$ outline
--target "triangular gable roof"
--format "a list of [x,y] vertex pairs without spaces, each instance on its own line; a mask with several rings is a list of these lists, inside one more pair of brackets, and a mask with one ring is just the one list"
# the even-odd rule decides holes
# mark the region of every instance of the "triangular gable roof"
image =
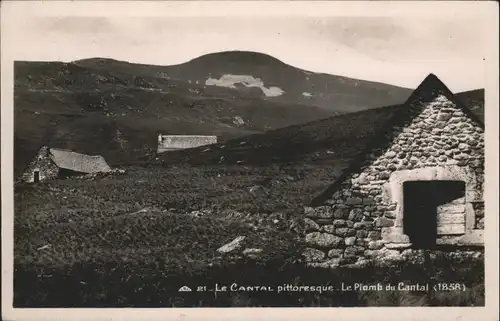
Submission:
[[[359,170],[363,163],[367,154],[378,146],[385,144],[387,139],[385,133],[392,130],[393,127],[408,119],[407,113],[407,109],[419,102],[430,102],[439,95],[443,95],[459,108],[482,128],[484,129],[484,103],[473,111],[470,109],[451,92],[434,74],[429,74],[403,105],[392,107],[387,107],[391,114],[387,121],[383,124],[371,124],[377,126],[381,126],[377,129],[378,134],[374,135],[372,139],[363,141],[367,144],[363,148],[359,148],[360,152],[353,159],[350,165],[344,169],[338,178],[321,194],[312,200],[310,206],[320,206],[334,194],[349,175]],[[417,116],[416,114],[409,116],[412,118]]]
[[111,169],[102,156],[93,156],[82,154],[67,150],[62,149],[50,148],[50,156],[53,162],[60,168],[66,169],[78,172],[85,173],[106,172],[111,171]]

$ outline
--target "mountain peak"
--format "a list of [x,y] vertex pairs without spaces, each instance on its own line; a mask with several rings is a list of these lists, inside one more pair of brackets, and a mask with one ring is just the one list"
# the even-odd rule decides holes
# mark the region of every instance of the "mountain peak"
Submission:
[[276,63],[286,65],[285,63],[278,59],[270,55],[264,53],[249,51],[232,50],[234,51],[226,51],[211,53],[192,59],[190,62],[195,62],[204,61],[209,62],[221,60],[227,63],[241,63],[246,64],[251,63],[253,64],[264,65]]
[[88,58],[71,61],[71,63],[78,64],[101,64],[118,63],[123,62],[115,59],[104,57],[91,57],[93,58]]

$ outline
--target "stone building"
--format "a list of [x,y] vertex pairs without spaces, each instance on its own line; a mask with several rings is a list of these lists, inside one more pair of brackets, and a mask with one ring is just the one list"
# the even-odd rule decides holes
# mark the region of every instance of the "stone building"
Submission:
[[158,147],[157,152],[160,153],[182,149],[193,148],[217,143],[217,136],[210,136],[188,135],[166,135],[158,134]]
[[[307,261],[314,266],[334,266],[361,263],[367,259],[379,259],[398,256],[413,249],[432,249],[483,246],[484,214],[483,192],[484,172],[484,107],[472,110],[462,104],[438,78],[431,73],[403,105],[380,108],[379,115],[368,120],[363,125],[375,128],[376,135],[364,137],[352,143],[358,152],[351,163],[328,189],[314,199],[305,210],[306,233],[305,238],[307,246],[304,255]],[[346,126],[357,126],[365,111],[346,116]]]
[[91,156],[82,154],[67,150],[51,148],[44,146],[38,150],[38,151],[27,167],[18,178],[17,182],[31,183],[51,179],[68,177],[100,172],[109,172],[111,169],[102,156]]

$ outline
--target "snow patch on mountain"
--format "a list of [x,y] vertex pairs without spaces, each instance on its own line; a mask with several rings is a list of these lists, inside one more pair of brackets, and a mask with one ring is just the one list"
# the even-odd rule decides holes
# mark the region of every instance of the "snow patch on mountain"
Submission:
[[282,95],[284,92],[281,88],[272,86],[270,87],[265,87],[264,83],[261,78],[256,78],[250,75],[240,75],[224,74],[218,79],[213,78],[209,77],[205,82],[206,85],[224,87],[228,88],[237,89],[236,84],[240,84],[246,87],[256,87],[262,90],[265,95],[269,97],[274,97]]

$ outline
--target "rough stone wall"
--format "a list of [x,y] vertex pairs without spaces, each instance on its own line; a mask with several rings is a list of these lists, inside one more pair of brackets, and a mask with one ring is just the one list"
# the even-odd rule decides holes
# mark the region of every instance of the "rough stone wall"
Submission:
[[475,228],[477,229],[484,230],[484,202],[474,202],[473,205],[475,216]]
[[18,183],[32,183],[34,178],[34,173],[37,169],[39,171],[39,175],[40,181],[44,180],[57,178],[59,169],[52,161],[50,157],[49,150],[47,147],[42,147],[34,158],[29,164],[26,169],[17,180]]
[[322,207],[305,207],[306,242],[308,246],[304,254],[306,261],[315,266],[333,266],[364,263],[367,259],[400,258],[402,251],[411,251],[408,236],[404,234],[401,224],[401,203],[394,194],[402,187],[402,183],[393,178],[401,172],[407,172],[410,180],[428,180],[452,178],[465,181],[467,185],[466,196],[463,200],[464,216],[468,220],[467,233],[463,235],[444,235],[441,240],[443,244],[472,243],[480,246],[482,234],[484,211],[482,196],[484,177],[484,130],[444,96],[440,95],[430,103],[420,103],[407,110],[407,120],[386,133],[387,143],[373,150],[363,161],[359,171],[351,174],[341,183],[340,187]]

